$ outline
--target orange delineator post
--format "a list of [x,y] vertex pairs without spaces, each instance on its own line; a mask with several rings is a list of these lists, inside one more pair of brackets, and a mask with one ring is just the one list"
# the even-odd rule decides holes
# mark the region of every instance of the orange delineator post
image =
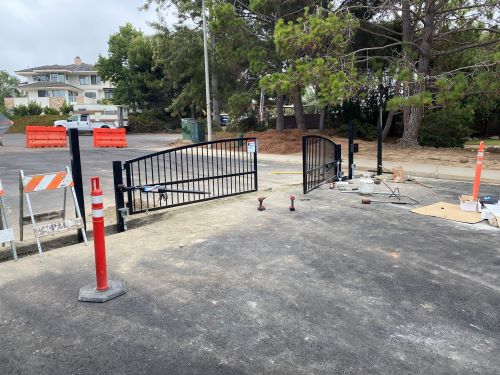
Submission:
[[125,129],[121,128],[117,129],[111,129],[95,128],[93,131],[93,146],[98,148],[103,147],[113,147],[120,148],[128,146],[126,137],[126,133]]
[[473,189],[473,200],[478,200],[478,198],[480,183],[482,168],[483,161],[484,157],[484,142],[482,141],[481,140],[480,145],[478,151],[477,158],[475,174]]
[[66,129],[63,127],[37,126],[26,126],[26,147],[29,148],[56,147],[66,147],[67,143],[66,138]]
[[126,293],[126,287],[124,282],[120,280],[110,280],[107,275],[106,254],[105,242],[104,223],[103,193],[101,189],[99,177],[91,177],[91,194],[94,240],[95,257],[96,279],[96,283],[87,285],[80,289],[78,301],[85,302],[105,302],[122,295]]
[[99,177],[92,177],[91,181],[92,189],[91,193],[92,211],[92,217],[94,236],[95,259],[96,275],[96,290],[103,291],[109,289],[107,274],[106,263],[105,237],[104,232],[103,198],[103,194],[100,185]]

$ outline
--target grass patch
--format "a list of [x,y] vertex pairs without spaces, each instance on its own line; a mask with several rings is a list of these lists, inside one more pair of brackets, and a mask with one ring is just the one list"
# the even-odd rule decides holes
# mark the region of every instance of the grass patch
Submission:
[[[500,140],[485,139],[484,142],[486,146],[500,146]],[[481,140],[479,139],[477,140],[470,140],[466,141],[465,145],[479,145]]]
[[9,129],[9,133],[25,133],[26,126],[32,125],[41,126],[53,126],[54,121],[64,119],[65,119],[69,116],[63,115],[36,115],[32,116],[14,116],[8,117],[15,123]]

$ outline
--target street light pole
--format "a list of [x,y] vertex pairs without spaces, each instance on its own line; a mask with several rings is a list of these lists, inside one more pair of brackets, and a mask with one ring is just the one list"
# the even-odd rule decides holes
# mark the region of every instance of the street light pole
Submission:
[[205,77],[206,95],[207,117],[208,142],[212,141],[212,125],[211,112],[210,89],[209,75],[208,54],[207,29],[206,20],[206,9],[205,0],[202,0],[203,25],[204,56]]

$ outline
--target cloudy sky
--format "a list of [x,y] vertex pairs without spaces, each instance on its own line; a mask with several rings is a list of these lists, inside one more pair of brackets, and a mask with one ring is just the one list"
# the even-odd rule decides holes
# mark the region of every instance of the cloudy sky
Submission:
[[[107,55],[107,42],[110,35],[118,30],[119,26],[129,22],[147,34],[151,34],[152,30],[148,25],[148,21],[154,21],[158,18],[153,10],[146,12],[137,10],[143,4],[143,0],[0,0],[0,70],[6,70],[12,74],[17,70],[36,66],[52,64],[73,64],[73,58],[78,55],[87,63],[95,63],[99,54]],[[173,22],[173,15],[168,18]]]

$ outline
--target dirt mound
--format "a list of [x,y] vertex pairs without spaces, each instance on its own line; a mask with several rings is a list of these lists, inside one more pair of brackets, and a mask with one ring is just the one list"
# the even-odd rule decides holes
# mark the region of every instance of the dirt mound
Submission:
[[264,132],[250,132],[245,134],[245,137],[254,137],[258,139],[259,152],[278,154],[292,154],[301,152],[302,148],[302,131],[296,129],[290,130],[286,130],[282,132],[278,132],[273,129],[271,129]]

